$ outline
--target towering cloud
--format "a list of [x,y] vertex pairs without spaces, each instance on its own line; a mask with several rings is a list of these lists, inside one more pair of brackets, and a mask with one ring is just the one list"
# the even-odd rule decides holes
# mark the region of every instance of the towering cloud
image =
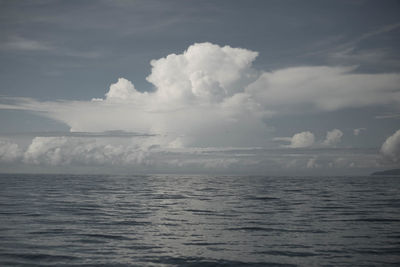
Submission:
[[244,49],[227,46],[222,47],[209,43],[199,43],[191,46],[182,54],[172,54],[160,59],[151,61],[152,71],[147,80],[156,86],[157,90],[156,94],[162,100],[166,102],[174,100],[215,102],[219,102],[236,94],[243,91],[246,86],[256,78],[256,73],[250,66],[259,53]]

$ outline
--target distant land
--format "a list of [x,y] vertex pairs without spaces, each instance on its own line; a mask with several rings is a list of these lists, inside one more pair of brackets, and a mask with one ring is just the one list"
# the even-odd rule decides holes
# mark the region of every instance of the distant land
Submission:
[[400,169],[392,169],[390,170],[380,171],[372,173],[371,175],[400,175]]

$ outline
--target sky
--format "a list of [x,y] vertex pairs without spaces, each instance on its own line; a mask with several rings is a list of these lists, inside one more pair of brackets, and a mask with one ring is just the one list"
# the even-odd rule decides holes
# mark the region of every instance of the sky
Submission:
[[9,1],[0,0],[0,172],[135,173],[196,173],[286,175],[365,175],[375,171],[400,167],[400,16],[400,1],[350,1],[191,1],[105,1]]

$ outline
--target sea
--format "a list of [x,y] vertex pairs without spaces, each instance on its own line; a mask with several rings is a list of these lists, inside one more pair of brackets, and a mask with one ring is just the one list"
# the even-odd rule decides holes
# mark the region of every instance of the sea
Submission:
[[286,177],[252,176],[182,175],[108,175],[0,174],[0,266],[400,266],[400,177],[371,176],[363,177]]

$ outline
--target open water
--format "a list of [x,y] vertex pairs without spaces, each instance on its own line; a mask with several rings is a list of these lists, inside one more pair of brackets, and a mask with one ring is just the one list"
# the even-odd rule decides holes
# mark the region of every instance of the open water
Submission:
[[146,176],[73,175],[40,175],[0,174],[0,266],[222,266],[380,266],[400,264],[400,179],[395,177],[295,177],[183,176],[164,175]]

